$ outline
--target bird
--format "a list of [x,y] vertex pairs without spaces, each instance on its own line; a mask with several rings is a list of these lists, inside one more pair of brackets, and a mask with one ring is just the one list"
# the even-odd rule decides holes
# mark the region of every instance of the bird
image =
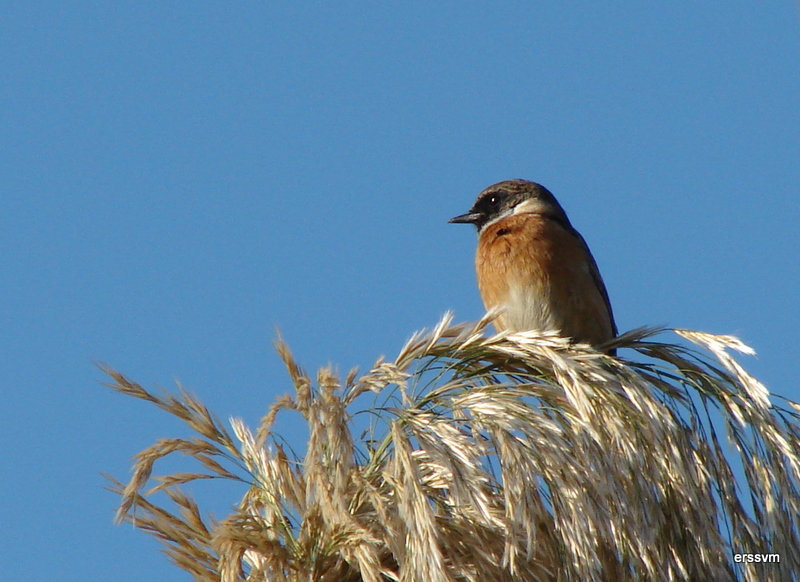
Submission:
[[597,346],[616,337],[618,332],[607,290],[595,261],[584,239],[569,221],[566,213],[555,197],[547,188],[535,182],[517,179],[502,181],[482,191],[469,211],[453,218],[448,222],[473,224],[477,227],[478,239],[475,263],[479,291],[486,309],[503,308],[493,323],[497,331],[552,331],[573,341]]

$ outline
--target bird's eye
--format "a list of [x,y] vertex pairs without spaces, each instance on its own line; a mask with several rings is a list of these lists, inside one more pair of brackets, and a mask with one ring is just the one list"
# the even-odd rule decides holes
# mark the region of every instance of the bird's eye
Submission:
[[485,213],[492,214],[499,212],[500,207],[504,199],[503,193],[491,193],[493,194],[488,194],[481,198],[477,203],[478,207]]

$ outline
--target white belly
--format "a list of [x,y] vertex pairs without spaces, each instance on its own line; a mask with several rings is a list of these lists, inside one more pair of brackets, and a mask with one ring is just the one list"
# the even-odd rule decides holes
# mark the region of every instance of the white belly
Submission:
[[513,331],[528,331],[532,330],[562,332],[563,321],[555,312],[548,293],[532,292],[532,288],[520,286],[511,286],[508,300],[504,305],[505,313],[499,318],[505,323],[505,327]]

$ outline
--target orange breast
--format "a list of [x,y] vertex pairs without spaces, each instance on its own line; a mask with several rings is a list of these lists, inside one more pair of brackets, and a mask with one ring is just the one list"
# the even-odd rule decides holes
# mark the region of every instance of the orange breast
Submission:
[[485,227],[481,232],[476,257],[476,267],[479,289],[486,307],[504,306],[506,312],[494,322],[498,330],[507,329],[514,331],[537,330],[550,330],[578,341],[599,344],[613,337],[611,318],[603,296],[592,274],[593,262],[583,241],[557,221],[535,214],[521,214],[512,216]]

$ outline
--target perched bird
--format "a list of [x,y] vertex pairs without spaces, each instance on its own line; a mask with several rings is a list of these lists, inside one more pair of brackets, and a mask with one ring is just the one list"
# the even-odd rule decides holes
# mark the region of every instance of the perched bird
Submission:
[[500,306],[505,309],[494,322],[498,330],[523,331],[530,330],[553,331],[574,341],[598,345],[617,336],[617,330],[607,292],[594,259],[582,236],[572,226],[565,212],[552,193],[539,184],[524,180],[508,180],[493,185],[481,192],[469,212],[453,218],[448,222],[475,224],[479,237],[475,262],[479,289],[486,309]]

